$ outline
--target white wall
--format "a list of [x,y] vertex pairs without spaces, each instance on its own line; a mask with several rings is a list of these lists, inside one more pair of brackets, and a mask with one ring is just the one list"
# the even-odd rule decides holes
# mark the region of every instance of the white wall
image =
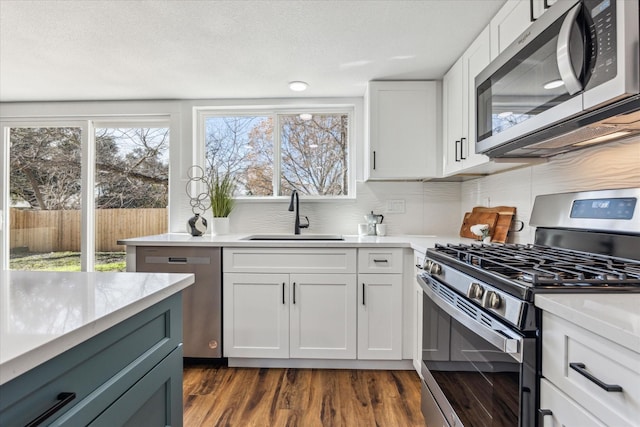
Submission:
[[506,172],[464,182],[461,189],[461,216],[475,206],[515,206],[517,210],[516,219],[525,222],[525,228],[521,233],[509,233],[509,241],[520,243],[529,243],[533,242],[535,228],[528,225],[534,200],[536,195],[576,191],[633,187],[640,187],[640,136],[627,141],[598,146],[553,157],[546,163]]

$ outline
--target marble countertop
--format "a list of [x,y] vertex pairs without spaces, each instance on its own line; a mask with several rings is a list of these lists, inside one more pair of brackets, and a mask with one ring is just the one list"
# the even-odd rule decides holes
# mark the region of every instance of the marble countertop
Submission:
[[640,353],[640,293],[590,293],[586,294],[578,293],[570,294],[539,294],[535,296],[535,304],[540,308],[590,331],[606,338],[637,353]]
[[216,236],[207,235],[195,237],[187,233],[168,233],[164,234],[119,240],[118,243],[128,246],[199,246],[208,247],[212,246],[225,247],[271,247],[276,248],[295,247],[405,247],[424,252],[438,243],[474,243],[474,240],[452,235],[445,235],[439,236],[429,235],[370,236],[344,235],[344,240],[310,240],[294,241],[272,240],[267,241],[263,240],[244,240],[251,234],[235,234]]
[[39,365],[193,284],[195,277],[191,274],[144,273],[108,273],[0,271],[0,294],[0,385],[5,383]]

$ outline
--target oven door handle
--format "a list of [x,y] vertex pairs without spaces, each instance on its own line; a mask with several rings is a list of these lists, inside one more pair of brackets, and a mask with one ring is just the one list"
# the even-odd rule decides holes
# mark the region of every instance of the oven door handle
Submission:
[[[509,334],[509,329],[505,325],[504,330],[491,328],[484,325],[471,318],[463,311],[440,296],[430,288],[423,277],[418,276],[419,282],[423,290],[432,301],[457,321],[493,345],[504,353],[508,354],[519,362],[522,362],[522,337]],[[444,286],[431,276],[428,280],[432,280],[438,286]],[[456,294],[455,298],[462,298]]]

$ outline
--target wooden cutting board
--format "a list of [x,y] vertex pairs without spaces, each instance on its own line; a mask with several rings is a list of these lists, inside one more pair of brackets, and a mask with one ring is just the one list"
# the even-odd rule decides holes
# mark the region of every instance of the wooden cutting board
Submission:
[[[470,231],[470,227],[475,224],[489,224],[490,228],[491,241],[495,243],[505,243],[507,239],[507,235],[510,228],[512,220],[516,212],[516,207],[501,206],[491,208],[483,207],[474,207],[471,212],[467,212],[464,217],[460,233],[460,236],[475,239],[479,238]],[[490,214],[496,215],[495,223],[490,222],[492,217]],[[486,216],[479,216],[483,214]]]

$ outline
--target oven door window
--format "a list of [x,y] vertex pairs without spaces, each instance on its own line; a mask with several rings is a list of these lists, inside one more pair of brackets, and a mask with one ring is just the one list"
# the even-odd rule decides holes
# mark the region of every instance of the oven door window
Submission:
[[[519,425],[521,390],[521,364],[477,335],[450,316],[436,305],[425,295],[423,311],[423,362],[446,397],[460,421],[466,426],[474,426],[511,427]],[[431,324],[435,318],[437,325]]]

